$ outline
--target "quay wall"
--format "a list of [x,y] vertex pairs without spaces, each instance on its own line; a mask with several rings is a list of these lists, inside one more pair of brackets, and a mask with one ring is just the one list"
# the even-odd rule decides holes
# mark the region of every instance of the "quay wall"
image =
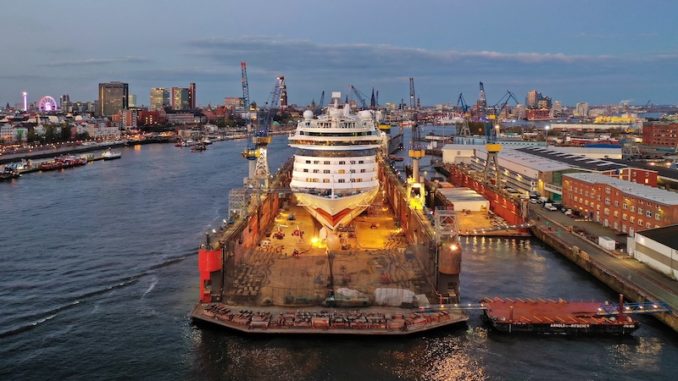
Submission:
[[[602,282],[616,292],[622,294],[626,297],[637,302],[649,301],[653,301],[656,299],[647,294],[642,290],[629,283],[625,279],[610,271],[594,260],[592,260],[586,252],[576,247],[572,247],[545,228],[536,225],[531,228],[532,233],[539,239]],[[658,319],[666,324],[675,331],[678,331],[678,317],[672,313],[660,313],[655,315]]]

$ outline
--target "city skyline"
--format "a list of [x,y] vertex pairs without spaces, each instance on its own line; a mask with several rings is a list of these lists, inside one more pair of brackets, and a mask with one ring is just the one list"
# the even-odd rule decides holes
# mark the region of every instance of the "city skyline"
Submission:
[[[475,4],[437,1],[418,3],[399,1],[363,3],[351,0],[336,5],[305,1],[281,4],[258,1],[247,3],[207,1],[198,7],[176,1],[165,2],[160,9],[155,2],[118,1],[114,5],[74,0],[42,14],[36,1],[11,2],[5,5],[4,31],[20,37],[5,41],[5,51],[14,52],[16,59],[0,62],[0,102],[20,104],[22,91],[28,91],[30,102],[36,102],[41,96],[69,94],[73,100],[95,100],[99,82],[119,81],[129,83],[130,94],[136,94],[139,104],[148,105],[150,88],[182,86],[190,82],[197,83],[197,105],[222,104],[224,97],[241,95],[239,61],[247,61],[252,99],[261,103],[267,98],[277,75],[285,75],[291,103],[303,105],[319,99],[321,91],[337,90],[349,95],[351,83],[367,95],[373,87],[380,91],[380,103],[407,100],[408,77],[415,77],[417,93],[423,104],[454,103],[460,91],[470,103],[478,97],[478,81],[484,81],[489,104],[495,103],[508,88],[521,99],[534,88],[568,106],[584,100],[590,104],[617,103],[626,99],[634,104],[678,104],[678,95],[673,91],[678,85],[678,44],[671,37],[671,15],[678,11],[678,5],[661,0],[639,4],[628,1],[513,2],[485,1]],[[97,14],[108,14],[109,22],[101,22]],[[184,28],[169,28],[173,23],[186,23]]]

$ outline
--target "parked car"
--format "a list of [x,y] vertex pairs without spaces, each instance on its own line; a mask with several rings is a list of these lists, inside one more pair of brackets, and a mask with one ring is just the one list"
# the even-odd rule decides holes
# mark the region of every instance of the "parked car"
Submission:
[[544,206],[544,208],[550,211],[557,211],[558,209],[550,203],[545,203]]

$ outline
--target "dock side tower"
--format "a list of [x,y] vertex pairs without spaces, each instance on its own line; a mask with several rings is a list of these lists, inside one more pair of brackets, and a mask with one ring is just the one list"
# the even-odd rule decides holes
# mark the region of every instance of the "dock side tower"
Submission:
[[425,204],[425,188],[420,176],[420,161],[425,155],[425,151],[421,148],[420,143],[421,138],[420,129],[417,120],[417,109],[418,104],[415,93],[414,78],[410,77],[409,82],[410,94],[409,92],[410,102],[409,107],[412,114],[412,119],[414,123],[411,136],[411,145],[408,154],[412,161],[412,177],[408,178],[407,183],[407,190],[408,202],[411,209],[422,210]]

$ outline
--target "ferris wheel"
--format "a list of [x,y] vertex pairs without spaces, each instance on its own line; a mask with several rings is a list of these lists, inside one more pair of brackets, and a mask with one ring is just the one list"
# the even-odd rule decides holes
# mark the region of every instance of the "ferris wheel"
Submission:
[[43,112],[57,111],[57,105],[56,101],[53,97],[49,96],[43,96],[39,101],[38,106],[39,110]]

